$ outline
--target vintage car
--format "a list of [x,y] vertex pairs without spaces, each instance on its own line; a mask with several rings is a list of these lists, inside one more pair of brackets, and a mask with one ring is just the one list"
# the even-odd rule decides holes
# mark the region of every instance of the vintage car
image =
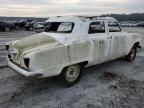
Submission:
[[140,48],[141,37],[139,34],[131,33],[127,33],[122,30],[117,20],[113,18],[109,17],[104,17],[70,16],[64,16],[62,17],[53,17],[48,20],[49,24],[44,32],[32,35],[21,40],[17,40],[6,44],[6,48],[8,52],[8,65],[19,73],[27,77],[31,77],[42,78],[46,77],[59,76],[62,82],[67,86],[71,86],[78,82],[82,75],[82,68],[87,67],[105,62],[119,58],[124,57],[127,61],[131,62],[136,58],[137,48]]

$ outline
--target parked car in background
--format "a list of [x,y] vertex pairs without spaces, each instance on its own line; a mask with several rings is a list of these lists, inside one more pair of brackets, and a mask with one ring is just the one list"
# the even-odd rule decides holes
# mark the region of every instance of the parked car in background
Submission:
[[4,21],[0,21],[0,30],[5,31],[10,31],[11,29],[15,29],[15,25]]
[[36,32],[40,33],[40,32],[44,31],[45,25],[44,27],[44,22],[36,22],[33,26],[33,30]]
[[34,20],[30,19],[23,19],[19,20],[14,23],[16,27],[16,29],[24,28],[27,23],[30,23]]
[[16,27],[16,29],[19,29],[24,27],[27,21],[26,19],[21,19],[19,20],[18,20],[14,23]]
[[25,38],[21,40],[17,40],[6,44],[6,48],[8,52],[8,65],[19,73],[27,77],[43,78],[46,77],[59,76],[60,80],[68,87],[73,85],[80,80],[82,76],[82,72],[83,68],[91,66],[102,63],[119,58],[124,57],[128,62],[132,62],[135,58],[137,53],[137,48],[140,48],[141,40],[141,36],[140,34],[124,32],[119,25],[118,21],[116,19],[109,17],[90,17],[82,16],[84,17],[72,16],[68,16],[64,17],[60,17],[50,18],[47,22],[48,26],[43,33],[39,33]]
[[144,22],[137,24],[137,27],[144,27]]
[[33,27],[36,22],[37,21],[33,21],[33,19],[30,23],[30,21],[26,23],[25,27],[25,31],[26,30],[32,31],[33,29]]
[[132,22],[130,27],[136,27],[138,23],[136,22]]
[[139,21],[123,21],[119,24],[123,27],[143,27],[144,23]]
[[126,22],[120,25],[123,27],[132,27],[132,23],[130,22]]
[[44,31],[45,28],[49,26],[49,23],[45,21],[46,22],[36,22],[33,27],[34,31],[39,33]]

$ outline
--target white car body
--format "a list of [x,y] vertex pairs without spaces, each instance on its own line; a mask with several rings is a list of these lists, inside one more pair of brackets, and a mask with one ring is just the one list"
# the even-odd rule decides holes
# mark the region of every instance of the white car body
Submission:
[[[47,21],[50,22],[70,22],[74,23],[74,27],[71,33],[57,33],[45,32],[37,34],[24,38],[25,39],[15,41],[7,44],[7,49],[9,53],[8,64],[11,68],[15,70],[19,73],[27,77],[35,77],[39,78],[55,76],[60,75],[63,69],[67,66],[80,63],[86,63],[86,67],[87,67],[98,64],[115,59],[126,56],[130,51],[134,44],[139,44],[141,40],[141,38],[139,34],[137,34],[127,33],[121,30],[117,32],[109,32],[108,22],[111,21],[117,22],[118,21],[113,18],[107,17],[98,17],[92,18],[84,17],[69,16],[65,17],[59,17],[51,18]],[[89,35],[89,28],[91,23],[93,23],[94,22],[104,22],[105,32],[103,33],[90,33]],[[28,59],[28,67],[26,64],[24,60],[24,59]]]

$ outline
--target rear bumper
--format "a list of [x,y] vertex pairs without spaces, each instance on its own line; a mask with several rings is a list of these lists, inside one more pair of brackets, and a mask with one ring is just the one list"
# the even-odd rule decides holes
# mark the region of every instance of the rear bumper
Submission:
[[22,68],[22,67],[19,66],[14,63],[10,60],[8,60],[8,66],[13,69],[17,72],[25,76],[26,77],[41,77],[43,74],[43,72],[32,72]]

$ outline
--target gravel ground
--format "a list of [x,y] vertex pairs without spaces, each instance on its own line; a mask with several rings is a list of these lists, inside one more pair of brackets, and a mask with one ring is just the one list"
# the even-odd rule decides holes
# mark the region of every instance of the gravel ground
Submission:
[[[118,59],[113,61],[98,65],[85,69],[83,77],[81,81],[76,85],[70,88],[65,88],[60,85],[56,78],[38,79],[27,79],[7,67],[5,59],[4,43],[13,40],[22,38],[30,34],[34,34],[34,32],[30,32],[21,30],[9,32],[8,33],[0,32],[0,108],[143,108],[144,104],[144,67],[143,69],[144,63],[144,50],[139,51],[136,60],[132,63],[127,62],[122,59]],[[144,37],[144,28],[123,28],[125,31],[141,33]]]

